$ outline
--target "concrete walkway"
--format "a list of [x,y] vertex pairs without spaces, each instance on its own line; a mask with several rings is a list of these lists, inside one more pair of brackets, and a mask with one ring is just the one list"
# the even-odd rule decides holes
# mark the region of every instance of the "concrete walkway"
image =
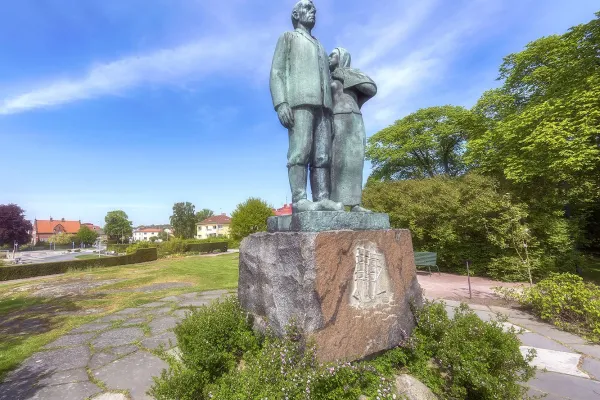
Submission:
[[[153,383],[152,377],[160,375],[161,370],[168,365],[152,352],[161,345],[168,349],[175,347],[175,337],[171,329],[184,318],[187,310],[203,305],[226,294],[226,290],[172,296],[135,308],[125,309],[82,326],[46,346],[44,350],[30,357],[17,369],[9,374],[0,387],[0,400],[127,400],[151,399],[146,393]],[[535,378],[529,382],[531,395],[547,395],[546,400],[568,399],[579,400],[600,399],[600,346],[587,344],[582,338],[559,330],[519,310],[498,306],[499,299],[494,297],[490,288],[499,282],[481,280],[477,295],[471,300],[470,306],[482,320],[489,320],[499,313],[508,317],[507,327],[514,326],[525,329],[519,335],[523,352],[535,347],[538,355],[533,362],[539,369]],[[461,302],[452,298],[463,297],[465,292],[462,287],[449,288],[443,284],[444,275],[418,276],[428,299],[436,300],[444,299],[448,313],[452,315]],[[435,287],[443,289],[441,294]]]

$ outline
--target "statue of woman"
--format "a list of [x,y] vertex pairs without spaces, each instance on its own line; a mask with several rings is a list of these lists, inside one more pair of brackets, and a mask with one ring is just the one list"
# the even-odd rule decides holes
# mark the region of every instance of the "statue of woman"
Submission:
[[350,206],[352,212],[371,212],[361,206],[362,200],[362,191],[363,171],[366,142],[366,134],[360,107],[377,93],[377,88],[374,82],[369,77],[359,70],[350,68],[351,58],[349,51],[338,47],[329,55],[330,68],[332,75],[333,117],[333,134],[331,176],[331,200]]

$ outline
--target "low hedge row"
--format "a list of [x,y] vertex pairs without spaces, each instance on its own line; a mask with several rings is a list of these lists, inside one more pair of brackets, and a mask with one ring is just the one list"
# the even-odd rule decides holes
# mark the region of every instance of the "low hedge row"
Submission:
[[139,249],[134,253],[121,256],[111,257],[104,257],[96,259],[74,260],[70,261],[43,263],[27,265],[19,265],[0,268],[0,281],[4,281],[64,273],[70,270],[103,267],[108,267],[146,262],[157,260],[158,256],[156,247],[155,248]]
[[228,248],[228,242],[214,242],[212,243],[190,243],[186,246],[188,252],[193,252],[206,253],[216,251],[223,252],[227,252]]

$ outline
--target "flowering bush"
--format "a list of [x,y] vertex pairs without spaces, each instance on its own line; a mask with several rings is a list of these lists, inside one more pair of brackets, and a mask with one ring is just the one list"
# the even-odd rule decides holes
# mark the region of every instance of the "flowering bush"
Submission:
[[508,298],[517,301],[529,309],[541,319],[552,323],[559,328],[579,334],[594,342],[600,342],[600,287],[594,284],[584,282],[580,276],[568,273],[559,274],[555,273],[531,287],[526,287],[515,289],[499,289],[498,292]]

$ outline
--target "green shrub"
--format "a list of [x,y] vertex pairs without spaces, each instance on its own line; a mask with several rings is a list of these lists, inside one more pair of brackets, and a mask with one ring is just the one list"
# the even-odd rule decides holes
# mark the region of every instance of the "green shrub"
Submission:
[[410,229],[415,250],[437,252],[439,269],[466,274],[465,260],[471,260],[471,271],[476,274],[508,281],[524,281],[529,279],[528,265],[534,278],[541,278],[560,268],[575,268],[570,256],[573,247],[568,224],[561,215],[531,216],[527,205],[516,201],[513,197],[501,191],[497,182],[492,178],[471,173],[457,178],[439,177],[428,179],[381,182],[370,180],[364,190],[363,197],[365,206],[375,211],[389,213],[392,227]]
[[170,369],[157,378],[149,393],[158,400],[235,399],[291,399],[343,399],[354,400],[365,394],[368,398],[389,399],[397,398],[393,391],[393,375],[407,371],[416,376],[443,398],[454,399],[502,399],[511,400],[522,399],[527,389],[518,384],[532,377],[534,370],[523,357],[519,349],[519,342],[514,332],[504,332],[500,321],[483,322],[464,305],[458,309],[453,319],[449,319],[443,305],[428,303],[418,314],[418,325],[412,337],[404,346],[389,351],[371,361],[321,364],[317,361],[314,343],[306,342],[300,331],[292,324],[282,339],[268,333],[264,336],[258,336],[251,330],[251,322],[233,297],[192,312],[175,330],[181,352],[180,358],[168,357]]
[[223,301],[217,301],[208,306],[204,306],[194,311],[181,323],[174,329],[181,354],[181,362],[171,359],[169,363],[172,368],[168,371],[163,371],[160,378],[155,380],[155,384],[149,393],[157,399],[206,399],[205,386],[235,367],[245,352],[258,348],[258,340],[253,333],[250,323],[236,300],[231,297]]
[[417,327],[406,345],[387,352],[375,362],[378,368],[384,371],[405,368],[443,398],[480,400],[493,399],[522,399],[528,389],[519,384],[534,376],[534,369],[529,364],[534,355],[533,351],[524,359],[519,349],[520,343],[514,331],[504,332],[501,319],[485,323],[464,304],[457,308],[453,319],[449,318],[442,303],[426,303],[423,309],[417,313]]
[[57,262],[42,263],[27,265],[18,265],[7,267],[0,269],[0,281],[3,281],[64,273],[70,270],[75,270],[98,267],[108,267],[153,261],[158,258],[156,249],[141,249],[134,253],[122,256],[87,259]]
[[515,300],[532,310],[533,313],[543,320],[548,321],[562,329],[582,335],[591,341],[600,342],[600,287],[592,283],[583,282],[583,278],[567,272],[562,274],[552,274],[532,287],[514,288],[504,288],[498,290],[501,294],[510,299]]

